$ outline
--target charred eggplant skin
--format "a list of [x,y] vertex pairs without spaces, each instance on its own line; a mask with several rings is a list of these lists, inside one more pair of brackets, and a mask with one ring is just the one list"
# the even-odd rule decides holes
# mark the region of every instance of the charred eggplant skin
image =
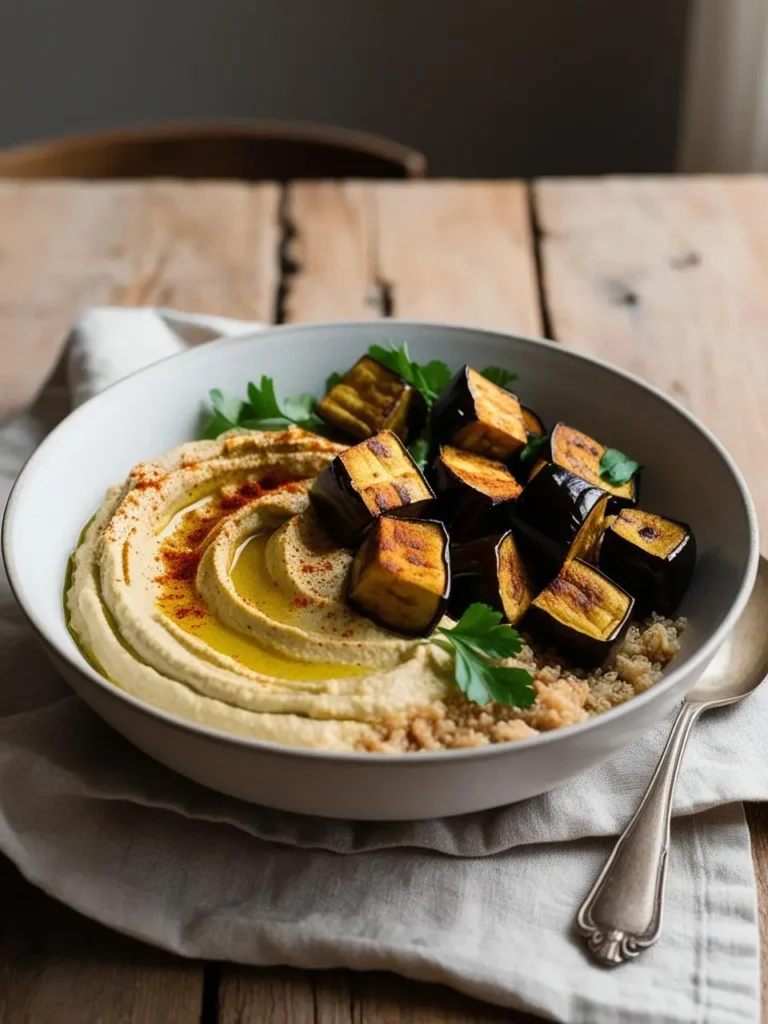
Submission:
[[504,461],[526,446],[526,435],[522,412],[517,398],[511,393],[487,380],[470,366],[465,365],[452,379],[432,409],[432,435],[435,443],[453,445]]
[[[605,492],[565,469],[552,463],[547,463],[541,467],[526,485],[520,497],[511,508],[511,524],[524,552],[535,562],[542,573],[549,579],[555,575],[572,552],[572,548],[589,516],[596,513],[598,504],[605,510],[607,500]],[[590,549],[583,553],[589,561],[593,553]]]
[[475,539],[463,544],[452,545],[451,553],[452,567],[452,579],[449,614],[457,620],[472,602],[482,602],[503,613],[507,621],[514,625],[523,617],[535,595],[529,571],[520,554],[511,531],[507,531]]
[[509,520],[511,504],[523,490],[507,467],[501,462],[445,445],[441,446],[431,465],[429,478],[436,495],[436,502],[431,514],[445,523],[454,543],[462,543],[474,538],[502,531]]
[[[342,547],[355,547],[378,517],[383,514],[413,518],[420,518],[434,500],[434,493],[401,441],[391,431],[383,431],[338,455],[314,480],[309,496],[311,503],[329,534]],[[360,474],[355,467],[371,458],[382,467],[382,475],[378,477],[378,483],[359,479]],[[392,477],[387,479],[388,463],[391,467]]]
[[[378,520],[355,555],[350,572],[347,599],[351,606],[384,628],[409,636],[429,636],[447,610],[452,582],[450,543],[444,524],[434,520],[401,518],[384,515]],[[443,586],[423,590],[420,594],[424,607],[420,609],[415,587],[408,590],[408,572],[416,574],[428,567],[430,542],[439,549],[435,578],[440,577]],[[364,580],[366,569],[372,565],[374,574],[369,581]]]
[[[578,666],[588,668],[606,663],[614,653],[631,623],[634,603],[632,596],[596,568],[578,559],[572,559],[565,564],[559,573],[531,604],[522,623],[522,628],[530,633],[539,644],[552,648]],[[609,628],[604,635],[595,636],[577,626],[584,625],[583,616],[588,613],[590,604],[608,606],[611,601],[616,610],[609,620]]]
[[474,602],[484,603],[501,612],[501,603],[498,584],[498,547],[505,533],[501,532],[478,538],[464,543],[452,544],[451,549],[452,580],[449,604],[449,613],[451,617],[458,620],[469,605]]
[[524,425],[529,439],[533,437],[535,438],[542,437],[546,434],[546,428],[542,420],[533,410],[526,406],[521,405]]
[[359,359],[338,384],[334,386],[316,406],[315,412],[330,425],[358,440],[363,440],[383,429],[391,429],[406,443],[419,435],[425,425],[427,417],[427,405],[421,393],[401,377],[368,355]]
[[[697,551],[695,536],[688,525],[674,520],[666,520],[638,509],[622,511],[615,523],[606,530],[600,547],[599,562],[601,570],[635,598],[635,615],[642,619],[654,612],[667,617],[675,613],[687,590],[695,567]],[[658,533],[659,522],[675,528],[680,534],[680,542],[654,552],[654,533]]]

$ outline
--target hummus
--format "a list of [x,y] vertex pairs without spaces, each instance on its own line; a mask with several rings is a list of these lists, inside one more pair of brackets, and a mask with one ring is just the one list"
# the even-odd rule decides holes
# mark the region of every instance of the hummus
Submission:
[[651,685],[676,649],[678,624],[658,619],[631,630],[610,671],[586,677],[564,671],[526,648],[514,662],[533,672],[537,701],[528,709],[470,706],[454,686],[452,657],[434,646],[393,634],[353,611],[344,599],[352,553],[333,544],[309,507],[308,491],[313,479],[344,447],[294,427],[282,432],[242,432],[180,446],[158,460],[135,466],[125,483],[110,489],[74,553],[65,600],[70,628],[86,657],[113,683],[139,699],[188,720],[254,739],[336,751],[403,751],[470,746],[519,738],[585,718]]

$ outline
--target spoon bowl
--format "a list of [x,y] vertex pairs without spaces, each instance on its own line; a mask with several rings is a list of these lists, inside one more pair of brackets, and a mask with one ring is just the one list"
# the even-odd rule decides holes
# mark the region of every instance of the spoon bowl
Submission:
[[727,705],[739,700],[748,695],[768,676],[768,560],[761,556],[759,560],[756,580],[748,602],[736,624],[703,674],[686,697],[687,702],[715,707]]

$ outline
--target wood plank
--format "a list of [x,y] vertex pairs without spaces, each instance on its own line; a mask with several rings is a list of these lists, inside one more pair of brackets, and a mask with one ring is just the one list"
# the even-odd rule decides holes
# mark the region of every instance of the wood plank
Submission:
[[481,1003],[444,986],[419,983],[377,972],[369,972],[355,976],[353,990],[353,1024],[503,1024],[533,1024],[541,1019],[520,1012]]
[[744,806],[752,844],[753,861],[755,869],[761,952],[761,996],[763,1019],[764,1024],[768,1024],[768,940],[768,805],[764,804],[748,803]]
[[381,315],[380,291],[377,278],[374,226],[374,201],[376,185],[341,182],[294,183],[288,186],[285,204],[285,220],[288,231],[286,253],[291,270],[285,282],[285,294],[282,318],[287,322],[308,320],[327,321],[344,319],[369,320]]
[[202,964],[176,958],[116,934],[76,914],[29,885],[5,858],[0,857],[0,1006],[0,1021],[9,1024],[146,1024],[199,1024],[202,994]]
[[316,972],[293,970],[286,968],[254,968],[231,966],[224,967],[219,994],[219,1011],[218,1024],[238,1024],[242,1022],[259,1020],[259,1024],[282,1024],[289,1021],[293,1024],[351,1024],[352,1014],[351,973],[344,971],[330,971]]
[[638,373],[681,401],[717,433],[744,470],[757,503],[763,531],[768,527],[768,479],[753,456],[768,444],[768,360],[764,357],[768,341],[765,280],[768,273],[768,178],[706,178],[553,180],[536,183],[535,202],[542,241],[544,288],[550,320],[558,339]]
[[379,315],[472,324],[536,335],[540,330],[535,264],[531,256],[531,235],[525,186],[519,182],[428,182],[300,183],[289,188],[286,216],[292,232],[289,254],[297,269],[288,283],[284,314],[286,320],[371,319]]
[[[471,183],[436,182],[380,183],[309,182],[290,185],[283,214],[289,235],[286,256],[290,267],[281,311],[286,321],[374,318],[383,314],[481,325],[537,334],[540,322],[535,263],[525,187],[517,182]],[[223,966],[219,990],[220,1024],[254,1020],[312,1022],[319,1024],[484,1024],[497,1021],[522,1024],[535,1018],[485,1005],[442,986],[414,983],[387,973],[308,972]]]
[[74,317],[86,305],[159,305],[271,321],[278,279],[279,186],[236,183],[119,182],[99,183],[0,181],[0,357],[3,367],[3,388],[0,397],[0,421],[27,404],[52,368]]
[[262,1024],[353,1024],[498,1024],[533,1024],[538,1018],[481,1003],[441,985],[423,984],[381,972],[319,971],[315,972],[276,968],[225,967],[220,990],[218,1024],[237,1024],[256,1019]]

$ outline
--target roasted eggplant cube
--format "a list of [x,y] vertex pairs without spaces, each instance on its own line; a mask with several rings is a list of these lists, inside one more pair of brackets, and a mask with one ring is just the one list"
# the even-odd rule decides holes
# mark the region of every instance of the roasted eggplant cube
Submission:
[[433,492],[401,441],[390,430],[382,432],[348,449],[336,457],[316,478],[310,492],[310,499],[325,528],[338,544],[348,547],[355,547],[370,527],[383,513],[419,518],[434,498]]
[[612,495],[611,509],[617,512],[622,508],[636,504],[639,492],[639,471],[626,483],[619,485],[610,484],[600,476],[600,466],[606,447],[584,433],[561,422],[552,429],[546,451],[549,461],[564,468]]
[[689,526],[636,508],[624,509],[606,531],[600,548],[599,563],[601,569],[634,597],[636,616],[645,618],[652,612],[670,616],[677,608],[689,585],[696,561],[696,540]]
[[596,568],[578,559],[567,560],[560,572],[533,601],[526,615],[523,626],[540,645],[553,648],[576,665],[590,667],[604,663],[625,634],[632,616],[633,600],[631,596]]
[[526,485],[520,496],[511,508],[512,523],[524,554],[530,557],[536,566],[551,579],[560,569],[567,558],[577,557],[587,561],[595,561],[598,544],[605,528],[609,497],[606,492],[554,463],[544,463]]
[[546,434],[546,429],[542,420],[534,411],[527,407],[521,405],[521,409],[524,425],[529,439],[534,438],[542,437]]
[[348,600],[360,612],[388,629],[411,636],[427,636],[442,618],[447,606],[451,578],[448,534],[443,524],[437,521],[397,518],[382,516],[373,527],[352,561],[349,581]]
[[452,618],[459,618],[471,603],[478,602],[487,604],[504,614],[507,621],[514,625],[523,617],[536,594],[529,571],[520,554],[512,532],[483,537],[463,544],[452,546],[452,579],[449,609]]
[[432,481],[437,500],[432,515],[445,523],[454,542],[459,542],[501,531],[509,517],[509,504],[521,494],[522,488],[504,463],[448,445],[441,447],[432,467]]
[[341,381],[330,390],[315,408],[316,413],[328,424],[359,440],[363,440],[385,429],[390,429],[406,443],[420,434],[426,422],[427,408],[422,394],[400,376],[368,356],[364,356],[347,372]]
[[527,435],[520,403],[514,395],[488,380],[469,366],[465,366],[454,377],[434,406],[432,412],[432,433],[437,443],[448,444],[501,460],[507,460],[527,444]]

